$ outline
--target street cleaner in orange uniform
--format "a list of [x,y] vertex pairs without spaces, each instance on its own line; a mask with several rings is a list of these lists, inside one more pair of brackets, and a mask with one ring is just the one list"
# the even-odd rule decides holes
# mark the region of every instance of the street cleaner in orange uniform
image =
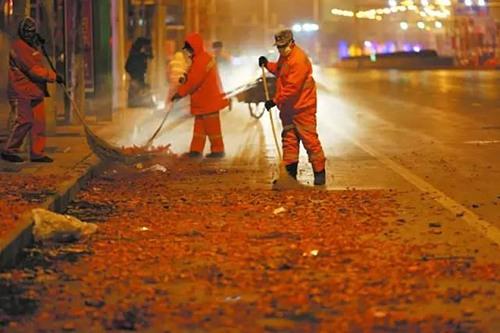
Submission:
[[192,64],[188,71],[185,82],[179,86],[176,93],[171,100],[175,101],[190,94],[191,102],[191,114],[195,116],[193,136],[189,152],[185,154],[186,157],[195,158],[201,157],[205,146],[207,135],[211,144],[211,153],[205,156],[209,158],[221,158],[225,156],[225,152],[221,128],[220,115],[220,111],[228,106],[228,101],[224,98],[224,94],[222,90],[221,83],[215,59],[206,52],[202,38],[198,33],[191,33],[187,37],[183,48],[188,55],[192,60]]
[[283,157],[286,168],[290,176],[296,179],[299,159],[300,142],[302,142],[307,152],[314,171],[314,185],[325,185],[326,179],[325,164],[326,160],[317,132],[317,123],[316,116],[317,106],[316,85],[312,75],[312,65],[304,51],[295,44],[292,31],[285,30],[275,34],[275,43],[280,54],[278,62],[269,62],[267,58],[262,55],[259,59],[259,66],[264,66],[277,77],[276,88],[276,93],[273,99],[266,101],[265,106],[268,111],[276,105],[279,109],[283,128],[282,137]]
[[18,163],[23,162],[22,158],[16,154],[21,146],[26,135],[31,131],[31,142],[30,161],[35,162],[51,163],[52,159],[44,154],[44,150],[46,142],[45,127],[44,98],[48,96],[47,87],[47,82],[55,82],[62,83],[63,79],[53,71],[45,67],[43,63],[43,56],[39,50],[39,46],[44,42],[37,33],[35,21],[30,17],[25,17],[20,22],[18,28],[18,39],[13,42],[9,55],[8,88],[7,92],[10,105],[16,115],[15,123],[1,153],[1,158],[7,161]]

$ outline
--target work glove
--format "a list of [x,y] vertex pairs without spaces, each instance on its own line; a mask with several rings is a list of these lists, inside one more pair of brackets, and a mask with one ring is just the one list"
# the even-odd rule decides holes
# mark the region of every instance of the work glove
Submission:
[[269,110],[276,106],[276,104],[273,100],[269,100],[265,102],[265,107],[267,111],[271,111]]
[[181,99],[182,97],[177,93],[175,93],[171,98],[171,102],[175,102]]
[[262,56],[260,56],[259,59],[259,67],[266,66],[267,66],[268,62],[268,59],[266,57]]
[[56,82],[59,84],[63,84],[64,86],[65,82],[65,81],[63,77],[59,74],[57,74],[56,77]]

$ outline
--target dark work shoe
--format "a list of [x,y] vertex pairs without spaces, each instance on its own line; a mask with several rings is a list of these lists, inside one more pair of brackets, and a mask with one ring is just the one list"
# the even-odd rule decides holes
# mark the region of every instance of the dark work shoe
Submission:
[[53,161],[53,159],[47,156],[43,156],[38,158],[33,158],[32,157],[31,162],[40,163],[52,163]]
[[182,155],[183,158],[187,158],[194,159],[203,157],[201,152],[189,151],[191,152],[187,152]]
[[1,154],[1,158],[6,161],[14,163],[20,163],[24,162],[23,158],[22,158],[15,154],[3,152]]
[[326,183],[326,171],[324,170],[319,172],[314,172],[314,185],[319,186],[325,185]]
[[292,177],[292,178],[297,179],[298,163],[298,162],[290,164],[289,164],[285,166],[288,174]]
[[225,156],[225,152],[212,152],[208,154],[204,157],[209,158],[218,159],[226,157]]

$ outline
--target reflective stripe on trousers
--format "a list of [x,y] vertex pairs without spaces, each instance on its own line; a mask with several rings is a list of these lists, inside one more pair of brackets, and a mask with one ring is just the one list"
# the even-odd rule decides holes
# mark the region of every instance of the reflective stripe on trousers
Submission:
[[26,135],[31,131],[31,141],[32,145],[30,154],[32,159],[44,156],[44,149],[46,144],[45,127],[45,123],[44,100],[30,100],[18,99],[10,101],[11,105],[11,108],[16,108],[16,118],[13,127],[5,144],[4,151],[12,153],[18,152]]
[[283,158],[285,165],[299,162],[300,142],[302,142],[308,154],[309,161],[312,165],[314,171],[317,172],[324,170],[326,159],[317,133],[316,124],[316,107],[312,107],[294,115],[291,119],[281,112],[280,116],[283,123],[282,141],[283,151]]
[[198,152],[202,153],[206,142],[207,135],[211,144],[211,152],[224,152],[224,146],[222,134],[221,130],[220,113],[216,112],[205,115],[201,115],[195,116],[193,135],[191,144],[190,151],[194,152]]

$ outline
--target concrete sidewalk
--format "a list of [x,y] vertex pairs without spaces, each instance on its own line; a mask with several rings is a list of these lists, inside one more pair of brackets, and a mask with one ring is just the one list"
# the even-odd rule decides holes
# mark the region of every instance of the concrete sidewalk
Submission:
[[[102,164],[100,160],[94,156],[87,144],[81,125],[73,125],[69,126],[57,126],[56,133],[48,135],[46,154],[53,158],[54,162],[49,164],[26,162],[17,164],[0,160],[0,267],[11,265],[15,262],[22,250],[32,242],[31,229],[32,224],[30,212],[32,208],[39,207],[55,211],[62,211],[80,189],[99,168]],[[5,100],[0,100],[0,144],[2,148],[9,134],[7,130],[7,122],[9,111],[9,106]],[[20,155],[28,161],[28,153],[23,151]],[[106,124],[97,124],[96,129],[106,126]]]
[[[48,135],[46,154],[53,158],[54,162],[49,164],[26,162],[18,164],[0,160],[0,267],[12,265],[24,248],[32,242],[31,229],[32,224],[30,210],[36,207],[40,207],[58,212],[62,212],[87,181],[100,171],[104,164],[92,152],[88,145],[82,125],[77,124],[66,126],[58,126],[55,133]],[[131,144],[126,139],[133,130],[136,122],[142,122],[144,118],[152,118],[155,123],[162,115],[154,110],[134,109],[127,109],[113,114],[113,122],[103,122],[97,123],[91,117],[87,120],[92,129],[101,137],[110,142],[119,146]],[[9,107],[5,100],[0,100],[0,147],[3,147],[8,135],[7,122]],[[19,154],[28,161],[28,153]]]
[[79,126],[58,127],[57,134],[48,138],[47,154],[54,158],[54,163],[46,164],[28,162],[17,164],[0,161],[0,181],[2,192],[0,203],[0,267],[13,264],[23,249],[32,242],[31,229],[32,224],[30,210],[36,206],[55,211],[62,211],[80,189],[93,174],[98,171],[101,161],[94,156],[87,146],[85,137],[81,135]]

